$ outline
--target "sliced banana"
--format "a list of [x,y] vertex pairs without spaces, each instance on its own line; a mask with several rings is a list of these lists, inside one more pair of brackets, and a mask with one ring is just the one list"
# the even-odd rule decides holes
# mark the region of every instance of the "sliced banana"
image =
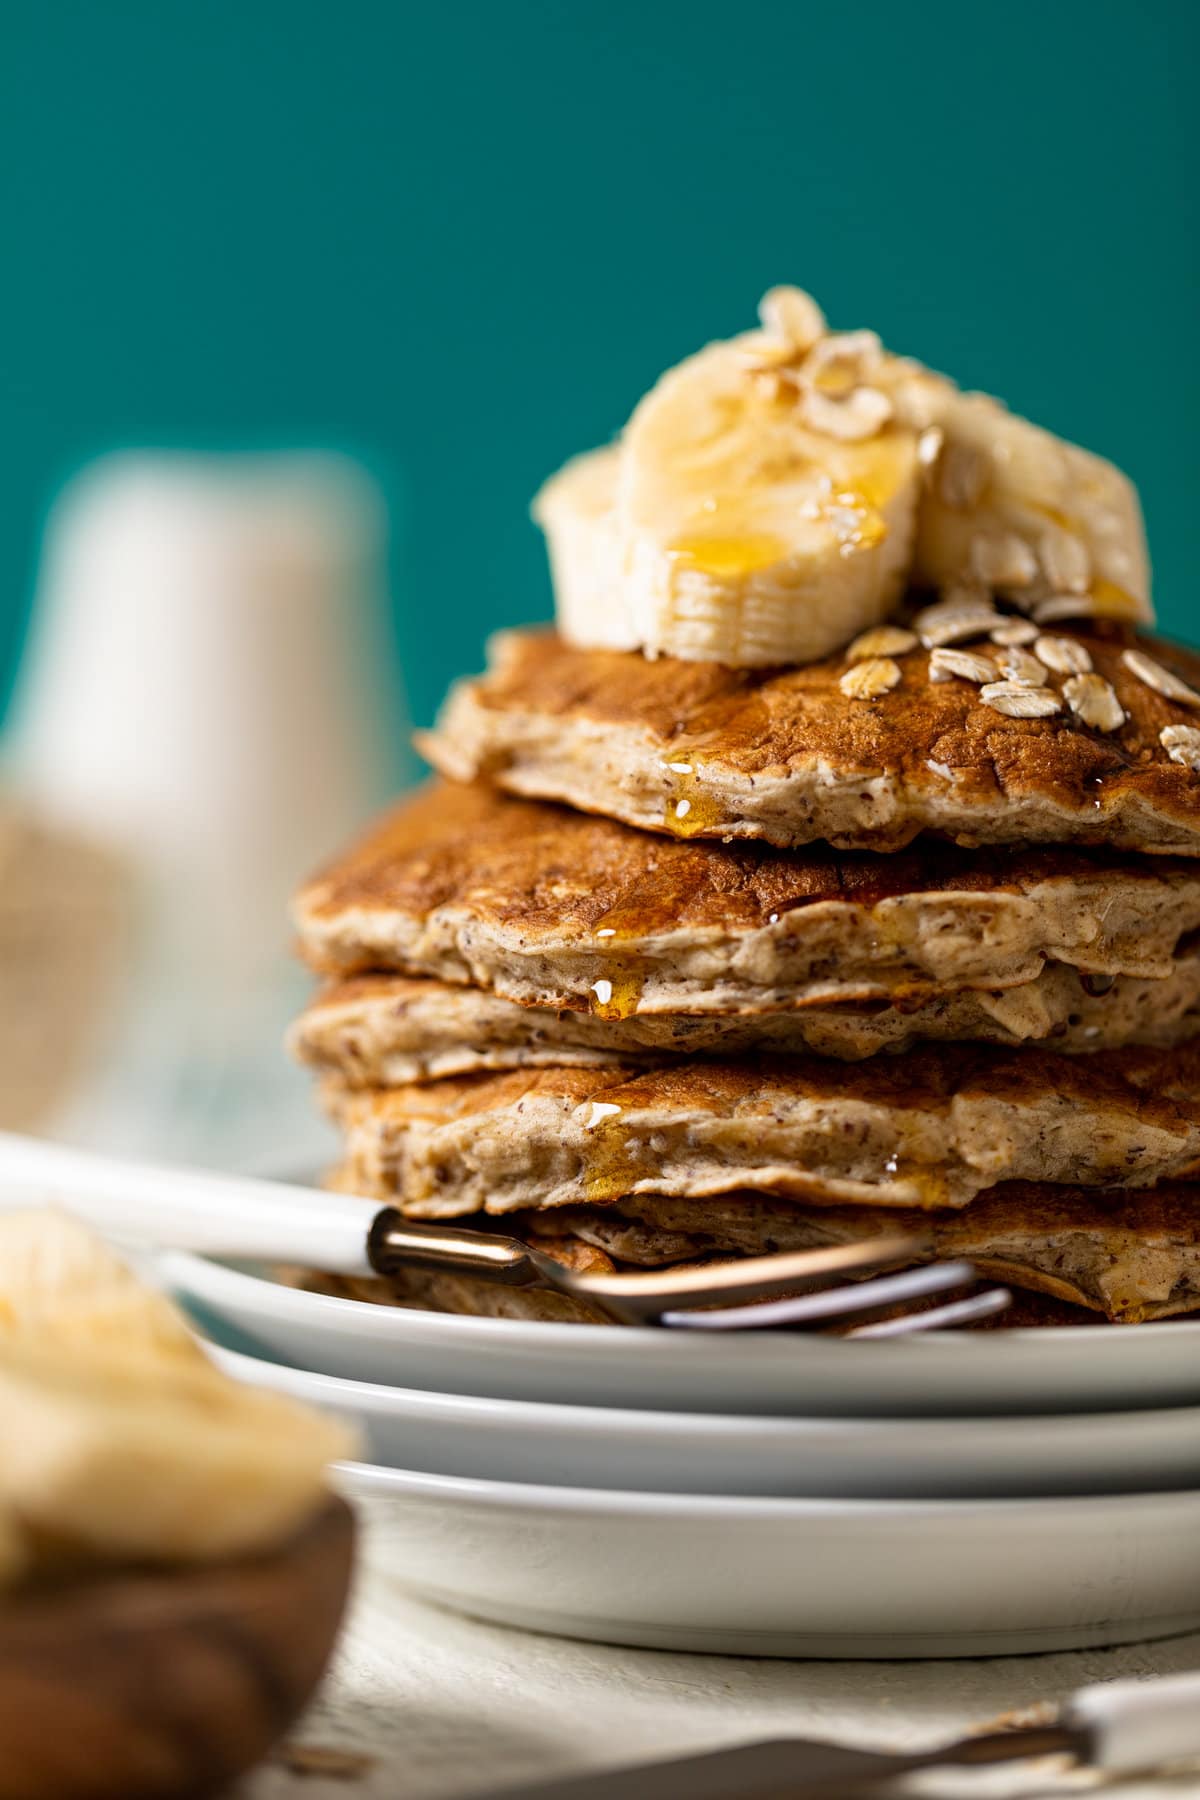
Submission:
[[764,328],[708,347],[665,374],[638,406],[619,443],[576,459],[544,486],[533,509],[548,538],[560,633],[580,647],[632,649],[747,667],[816,660],[887,617],[905,586],[999,595],[1033,606],[1053,595],[1087,595],[1086,611],[1149,622],[1149,573],[1136,490],[1114,466],[907,359],[887,354],[872,332],[831,333],[815,303],[798,289],[771,289],[760,309]]
[[297,1527],[319,1502],[327,1463],[353,1453],[353,1435],[341,1425],[284,1398],[231,1381],[208,1360],[169,1301],[147,1289],[83,1228],[49,1213],[36,1213],[0,1219],[0,1575],[11,1536],[14,1559],[31,1544],[35,1559],[77,1561],[204,1560],[266,1548]]
[[[794,388],[751,362],[760,339],[755,336],[709,347],[666,375],[638,407],[620,445],[577,459],[543,488],[533,511],[548,535],[560,630],[570,642],[589,647],[635,649],[739,666],[764,666],[817,659],[888,616],[903,590],[912,550],[920,479],[915,433],[871,419],[867,437],[835,437],[804,422]],[[834,408],[843,403],[814,389],[814,398]]]
[[919,505],[913,585],[944,588],[966,580],[1020,602],[1036,603],[1053,594],[1089,594],[1094,614],[1152,623],[1149,566],[1139,500],[1133,484],[1116,466],[1016,415],[988,395],[961,392],[949,380],[902,359],[891,358],[879,378],[892,401],[896,419],[932,437],[937,453],[927,458],[927,482]]
[[592,648],[627,650],[640,648],[644,641],[626,583],[624,545],[617,521],[616,502],[619,449],[614,445],[575,457],[544,485],[533,504],[533,516],[545,533],[555,594],[558,630],[569,642]]

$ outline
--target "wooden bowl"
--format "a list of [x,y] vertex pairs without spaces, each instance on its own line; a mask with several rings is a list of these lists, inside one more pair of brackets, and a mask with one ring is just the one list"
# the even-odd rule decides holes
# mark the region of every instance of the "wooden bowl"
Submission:
[[205,1567],[105,1575],[16,1598],[0,1608],[0,1800],[189,1800],[216,1792],[259,1760],[302,1711],[327,1665],[345,1606],[353,1559],[354,1519],[343,1501],[334,1500],[289,1543],[260,1557]]

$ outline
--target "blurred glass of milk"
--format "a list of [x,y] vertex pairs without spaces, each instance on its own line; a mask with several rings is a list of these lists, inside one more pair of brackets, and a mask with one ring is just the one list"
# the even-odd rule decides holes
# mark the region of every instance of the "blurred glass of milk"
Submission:
[[331,453],[223,457],[122,452],[93,464],[64,489],[48,519],[31,635],[11,715],[6,766],[19,793],[48,820],[119,849],[136,871],[140,947],[107,1067],[78,1111],[73,1136],[211,1160],[254,1160],[265,1154],[300,1092],[278,1039],[299,992],[288,958],[287,900],[296,882],[341,844],[395,785],[406,764],[407,742],[385,615],[387,518],[379,491],[362,467]]

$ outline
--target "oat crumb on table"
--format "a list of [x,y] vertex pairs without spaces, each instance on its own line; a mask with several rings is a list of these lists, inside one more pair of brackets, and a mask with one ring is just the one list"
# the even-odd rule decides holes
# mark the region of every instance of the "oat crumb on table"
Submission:
[[298,1776],[317,1776],[348,1781],[356,1780],[370,1771],[374,1766],[376,1759],[368,1755],[334,1747],[312,1744],[286,1743],[276,1751],[272,1760],[289,1773]]

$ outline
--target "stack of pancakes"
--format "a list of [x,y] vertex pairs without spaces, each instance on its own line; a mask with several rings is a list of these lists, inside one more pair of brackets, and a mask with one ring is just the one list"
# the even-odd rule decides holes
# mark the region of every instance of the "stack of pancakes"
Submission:
[[[423,1218],[456,1218],[529,1237],[576,1267],[644,1267],[846,1241],[900,1224],[1032,1297],[1021,1316],[1148,1321],[1200,1308],[1200,987],[1200,657],[1079,607],[1041,632],[1051,693],[1086,669],[1110,683],[1124,719],[1095,729],[1076,708],[1014,717],[983,704],[977,680],[949,679],[920,632],[921,597],[913,597],[891,645],[903,678],[866,702],[846,680],[854,649],[791,670],[749,670],[571,646],[547,631],[503,634],[488,674],[459,686],[422,748],[441,774],[302,890],[295,916],[304,957],[328,980],[293,1031],[346,1143],[339,1183]],[[354,1291],[455,1310],[588,1317],[571,1302],[427,1275]],[[974,650],[1035,639],[1016,612],[976,620]]]

